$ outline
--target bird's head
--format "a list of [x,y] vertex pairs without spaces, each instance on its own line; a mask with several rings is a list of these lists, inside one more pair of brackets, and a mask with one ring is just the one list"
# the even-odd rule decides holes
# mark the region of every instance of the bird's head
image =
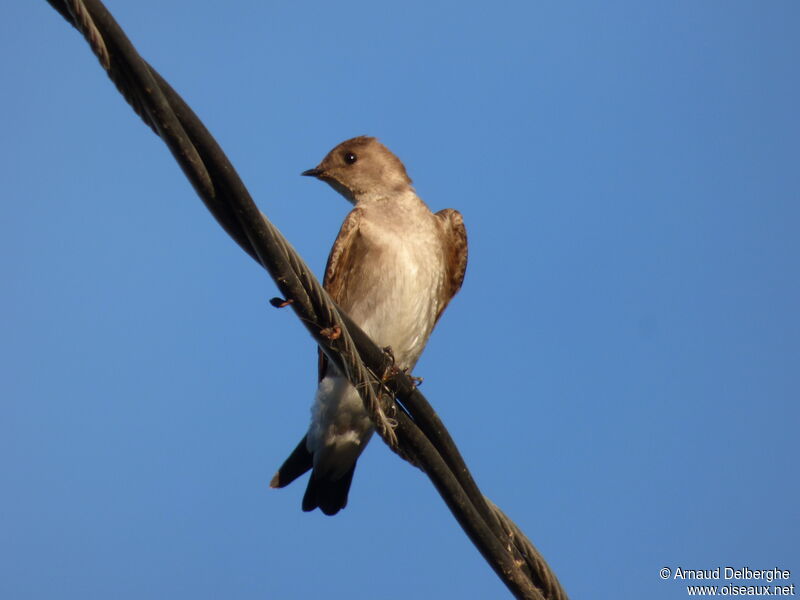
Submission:
[[360,136],[343,142],[332,149],[317,167],[304,171],[302,175],[315,177],[327,183],[354,204],[363,199],[378,197],[388,197],[411,188],[411,182],[402,163],[397,157],[374,137]]

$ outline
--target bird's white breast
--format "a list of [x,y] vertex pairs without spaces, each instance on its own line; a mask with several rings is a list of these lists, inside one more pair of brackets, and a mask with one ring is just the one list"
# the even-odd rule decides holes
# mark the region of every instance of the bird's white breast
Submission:
[[364,292],[355,296],[348,295],[342,307],[378,345],[391,347],[399,367],[413,367],[423,350],[434,324],[444,272],[443,257],[434,216],[416,197],[415,202],[394,202],[391,207],[367,207],[359,229],[360,241],[367,250],[358,275],[363,279],[358,288]]

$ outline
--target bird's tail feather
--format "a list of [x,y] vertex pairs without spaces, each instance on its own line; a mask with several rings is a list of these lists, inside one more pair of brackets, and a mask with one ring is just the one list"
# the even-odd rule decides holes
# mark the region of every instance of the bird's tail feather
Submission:
[[302,509],[307,512],[319,508],[325,514],[329,516],[335,515],[338,511],[344,508],[347,504],[349,489],[351,485],[356,465],[354,461],[352,467],[340,478],[332,480],[318,474],[313,470],[302,502]]
[[301,441],[279,469],[270,482],[270,487],[275,488],[280,488],[284,487],[312,468],[312,455],[307,448],[306,443],[306,436],[304,436]]

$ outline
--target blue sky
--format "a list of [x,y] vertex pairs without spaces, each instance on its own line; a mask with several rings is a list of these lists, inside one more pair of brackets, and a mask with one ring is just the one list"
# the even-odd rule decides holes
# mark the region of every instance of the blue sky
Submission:
[[[445,313],[416,370],[426,394],[452,432],[484,492],[518,522],[543,553],[572,597],[683,598],[683,584],[658,578],[659,568],[778,567],[800,571],[797,452],[800,345],[800,87],[798,75],[800,8],[796,2],[403,3],[402,7],[367,2],[323,3],[144,1],[107,1],[110,9],[140,51],[190,103],[224,148],[262,209],[319,274],[348,205],[325,185],[298,176],[337,143],[358,134],[376,135],[404,161],[419,193],[435,211],[450,206],[463,212],[469,233],[470,261],[463,289]],[[314,344],[291,313],[268,306],[277,288],[211,219],[165,148],[124,103],[79,35],[45,1],[13,3],[0,24],[0,112],[4,115],[0,162],[5,201],[0,204],[0,462],[0,595],[4,598],[505,598],[505,590],[460,530],[425,477],[374,440],[359,463],[347,509],[334,518],[300,512],[304,482],[274,491],[266,483],[307,427],[316,370]]]

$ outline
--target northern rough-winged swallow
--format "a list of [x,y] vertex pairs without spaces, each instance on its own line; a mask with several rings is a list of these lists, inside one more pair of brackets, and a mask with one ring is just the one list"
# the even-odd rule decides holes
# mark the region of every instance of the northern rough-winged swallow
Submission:
[[[318,166],[301,173],[326,182],[355,206],[345,220],[330,253],[324,277],[324,287],[339,306],[381,347],[390,346],[397,367],[410,370],[418,360],[437,320],[462,284],[467,261],[467,238],[461,214],[453,209],[446,209],[434,214],[416,194],[402,162],[375,138],[362,136],[345,141],[334,148]],[[373,433],[373,427],[358,392],[320,351],[319,381],[308,432],[271,480],[270,487],[284,487],[308,470],[313,468],[302,503],[303,511],[310,511],[318,507],[327,515],[333,515],[346,506],[348,494],[357,460]]]

